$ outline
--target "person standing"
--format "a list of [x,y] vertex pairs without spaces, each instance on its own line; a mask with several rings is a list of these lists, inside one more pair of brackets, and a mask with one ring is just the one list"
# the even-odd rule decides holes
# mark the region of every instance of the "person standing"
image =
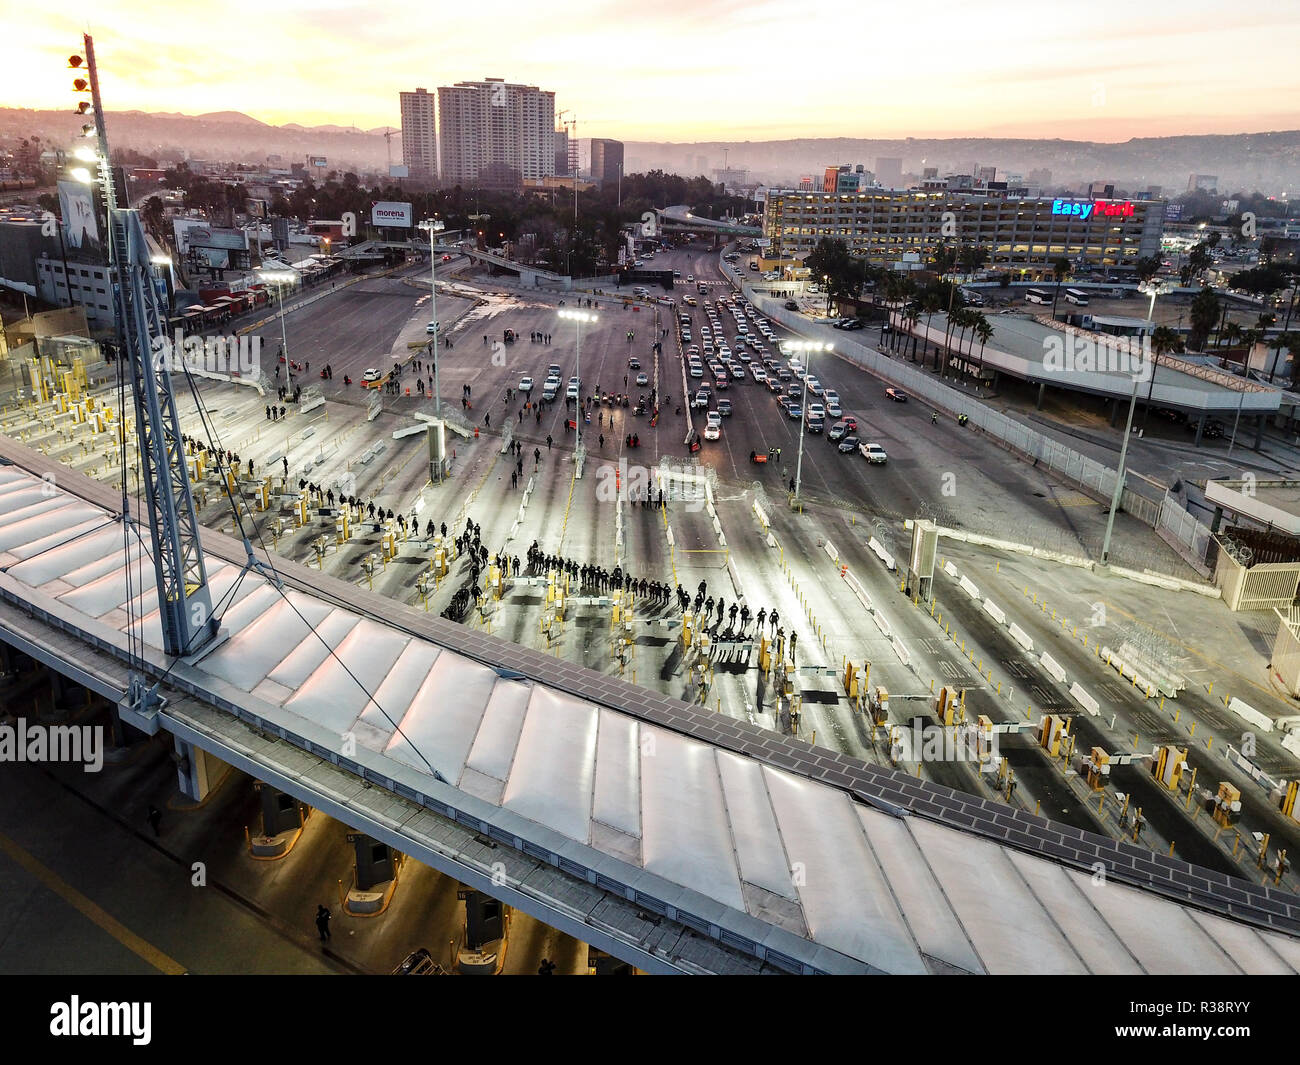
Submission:
[[322,943],[328,942],[332,938],[329,925],[332,915],[330,910],[322,904],[318,904],[315,921],[319,936]]

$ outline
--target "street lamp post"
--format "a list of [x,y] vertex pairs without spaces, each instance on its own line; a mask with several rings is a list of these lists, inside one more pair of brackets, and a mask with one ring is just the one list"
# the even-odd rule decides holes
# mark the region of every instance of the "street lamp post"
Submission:
[[430,218],[420,224],[420,228],[428,230],[431,268],[431,287],[430,291],[431,303],[430,315],[435,327],[431,347],[434,370],[435,417],[441,419],[441,409],[438,350],[440,332],[436,310],[436,257],[434,249],[434,234],[445,229],[445,222]]
[[297,280],[297,275],[293,273],[284,271],[259,271],[260,275],[264,281],[275,283],[282,334],[282,351],[285,362],[286,384],[287,389],[291,394],[293,389],[291,364],[287,341],[287,333],[283,299],[284,286]]
[[823,274],[823,282],[826,292],[826,308],[825,313],[826,317],[830,317],[831,295],[829,285],[829,274]]
[[[1140,287],[1139,291],[1145,291],[1150,297],[1149,304],[1148,319],[1151,323],[1153,331],[1155,326],[1153,314],[1155,302],[1157,295],[1168,292],[1171,288],[1167,284],[1152,281],[1148,286]],[[1157,361],[1152,351],[1151,379],[1147,402],[1144,408],[1144,416],[1140,432],[1144,435],[1151,407],[1157,366]]]
[[808,354],[808,363],[804,366],[803,393],[801,408],[800,428],[795,481],[794,499],[799,501],[802,483],[801,479],[802,461],[807,414],[808,377],[811,371],[811,355],[816,352],[833,350],[831,344],[809,341],[788,342],[785,347]]
[[1115,485],[1108,514],[1101,554],[1101,565],[1108,565],[1110,544],[1115,516],[1122,496],[1127,452],[1131,433],[1139,381],[1139,377],[1135,374],[1123,441],[1120,454]]
[[581,471],[584,455],[581,440],[582,408],[581,391],[581,361],[580,348],[581,324],[595,322],[598,316],[593,313],[571,310],[558,311],[558,316],[564,319],[571,320],[575,323],[575,375],[577,379],[577,394],[575,398],[575,465]]

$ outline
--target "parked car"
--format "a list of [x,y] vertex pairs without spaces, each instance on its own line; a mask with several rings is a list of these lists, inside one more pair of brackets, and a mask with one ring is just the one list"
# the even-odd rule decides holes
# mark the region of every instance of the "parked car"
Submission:
[[371,383],[378,382],[381,378],[381,373],[378,369],[372,368],[367,368],[362,375],[362,381],[365,383]]
[[884,449],[880,445],[873,442],[861,443],[860,450],[861,454],[871,463],[876,464],[884,464],[887,460],[887,455]]
[[827,439],[833,442],[838,441],[845,437],[848,432],[846,424],[842,421],[835,421],[829,428],[827,432]]
[[886,396],[896,402],[907,402],[907,395],[897,388],[890,387],[885,390]]
[[840,453],[849,454],[856,452],[859,448],[859,438],[853,435],[849,435],[842,438],[837,446]]
[[785,309],[793,311],[798,311],[800,306],[793,300],[787,300],[783,305]]

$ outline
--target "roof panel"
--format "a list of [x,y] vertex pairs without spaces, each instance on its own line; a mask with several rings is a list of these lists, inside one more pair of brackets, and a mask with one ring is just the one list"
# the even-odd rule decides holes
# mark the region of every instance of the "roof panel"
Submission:
[[741,910],[745,909],[714,752],[711,746],[662,729],[642,725],[643,733],[652,737],[654,754],[641,759],[642,799],[642,851],[646,870]]
[[504,794],[502,806],[579,842],[589,841],[599,711],[594,705],[539,686],[534,686]]
[[638,724],[634,719],[607,709],[601,709],[597,740],[596,769],[592,814],[594,819],[638,839],[641,834],[639,745]]
[[866,841],[852,802],[846,794],[766,766],[762,771],[795,877],[795,883],[811,934],[816,940],[888,973],[927,973],[914,938]]
[[909,830],[906,820],[858,806],[857,814],[872,850],[898,902],[922,952],[968,972],[983,973],[984,968],[942,888],[934,876]]
[[720,776],[723,786],[736,854],[743,880],[792,901],[798,900],[789,863],[763,777],[762,766],[754,761],[732,753],[719,751],[717,757]]

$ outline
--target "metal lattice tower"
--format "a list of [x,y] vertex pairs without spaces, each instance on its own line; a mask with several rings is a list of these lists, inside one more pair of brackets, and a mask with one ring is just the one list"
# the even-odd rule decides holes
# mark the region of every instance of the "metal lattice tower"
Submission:
[[171,359],[160,357],[153,339],[166,337],[166,315],[158,292],[153,265],[138,212],[118,206],[103,115],[92,38],[88,34],[84,38],[98,144],[100,174],[108,211],[110,273],[113,277],[119,351],[129,377],[134,403],[143,483],[157,584],[164,651],[169,657],[193,654],[215,634],[211,599],[170,374]]

